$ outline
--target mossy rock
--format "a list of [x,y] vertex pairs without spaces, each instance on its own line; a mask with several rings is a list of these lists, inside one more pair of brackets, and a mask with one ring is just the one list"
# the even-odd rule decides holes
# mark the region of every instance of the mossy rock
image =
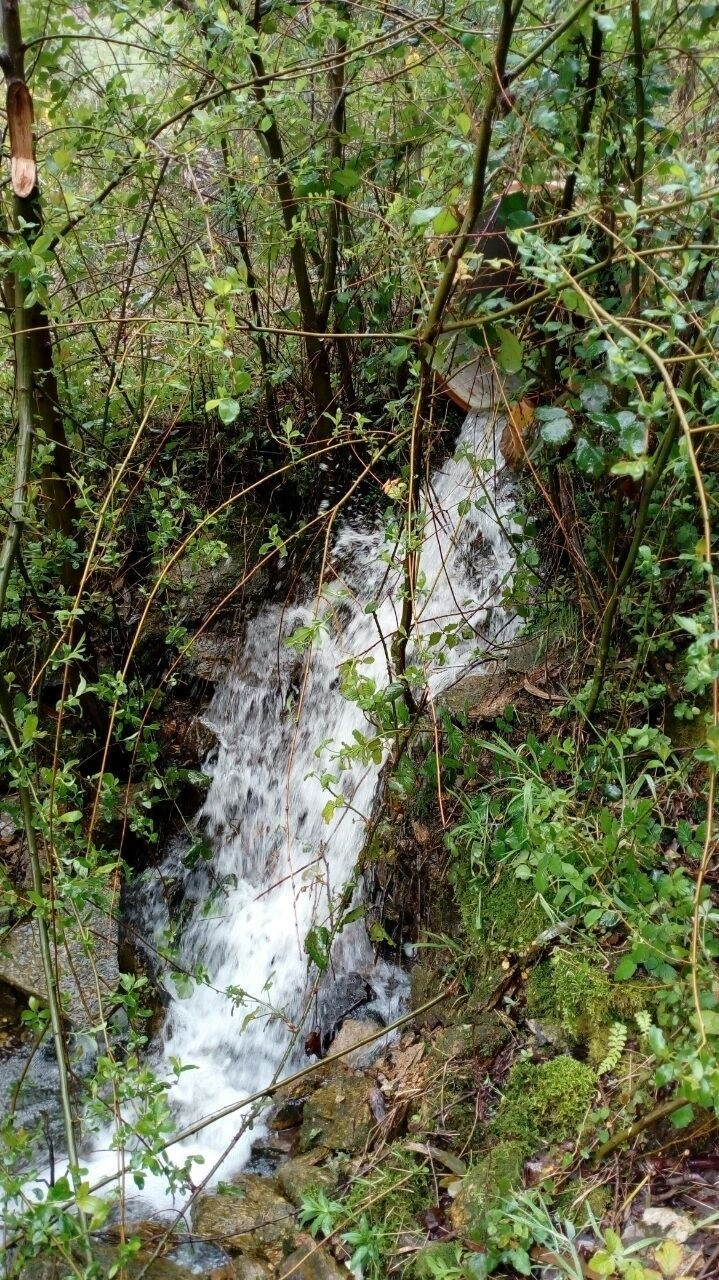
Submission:
[[576,955],[566,950],[558,950],[552,956],[535,967],[528,981],[526,991],[527,1009],[532,1016],[556,1024],[578,1040],[584,1040],[595,1030],[610,1021],[613,1002],[613,986],[608,976],[601,967],[602,957],[600,952],[589,955]]
[[451,1207],[450,1216],[454,1229],[462,1236],[471,1238],[482,1231],[487,1211],[495,1206],[521,1183],[523,1171],[523,1152],[521,1143],[513,1141],[500,1141],[463,1177],[459,1192]]
[[490,1011],[477,1014],[474,1020],[470,1023],[459,1024],[441,1031],[435,1038],[431,1053],[444,1061],[454,1061],[475,1059],[486,1060],[492,1058],[504,1048],[510,1038],[510,1030],[495,1011]]
[[229,1250],[241,1252],[251,1259],[276,1263],[290,1249],[294,1247],[296,1234],[294,1207],[280,1194],[269,1180],[253,1174],[240,1174],[224,1193],[207,1193],[198,1199],[192,1211],[192,1224],[194,1232],[205,1239],[213,1240]]
[[597,1079],[595,1071],[587,1065],[567,1055],[561,1055],[546,1062],[536,1064],[526,1060],[517,1061],[509,1075],[505,1096],[494,1123],[495,1130],[500,1136],[516,1140],[529,1155],[541,1146],[552,1144],[576,1137],[581,1130],[596,1093]]
[[576,1043],[587,1044],[606,1041],[606,1030],[613,1021],[631,1018],[640,1010],[647,1007],[650,992],[646,982],[614,983],[605,970],[603,953],[597,949],[576,953],[563,948],[535,967],[528,981],[526,991],[527,1012],[533,1017],[561,1028]]
[[281,1191],[298,1208],[305,1194],[312,1189],[318,1189],[327,1192],[333,1191],[339,1181],[339,1172],[333,1164],[321,1163],[323,1152],[312,1151],[291,1159],[281,1166],[277,1172],[277,1181]]
[[[445,984],[443,975],[430,965],[422,962],[414,963],[410,976],[410,999],[412,1011],[416,1011],[439,994]],[[447,1019],[452,1002],[448,999],[439,1002],[431,1008],[416,1016],[415,1021],[417,1028],[431,1030],[440,1025]]]
[[348,1272],[337,1264],[326,1249],[314,1241],[308,1239],[283,1261],[278,1273],[279,1280],[291,1277],[295,1280],[346,1280]]
[[600,1224],[613,1200],[612,1188],[607,1184],[595,1186],[588,1190],[581,1178],[572,1180],[556,1201],[557,1212],[564,1219],[570,1220],[578,1230],[582,1230],[587,1223],[590,1213]]
[[364,1149],[374,1124],[369,1102],[372,1085],[364,1076],[352,1076],[343,1074],[331,1079],[317,1090],[305,1104],[300,1140],[301,1151],[306,1152],[313,1148],[323,1148],[333,1151],[355,1152]]

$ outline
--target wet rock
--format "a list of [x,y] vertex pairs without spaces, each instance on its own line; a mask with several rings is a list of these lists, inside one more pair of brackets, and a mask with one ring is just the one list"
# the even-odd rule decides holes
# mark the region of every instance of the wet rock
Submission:
[[[99,1006],[96,984],[100,986],[100,996],[110,996],[117,988],[119,977],[117,953],[117,926],[112,917],[94,911],[87,921],[91,950],[90,956],[78,937],[71,936],[58,946],[58,955],[61,992],[68,998],[67,1017],[76,1028],[94,1025],[104,1019],[105,1011]],[[0,981],[27,996],[34,996],[45,1002],[47,998],[47,988],[41,960],[37,924],[33,921],[26,921],[12,927],[0,944]]]
[[[187,1271],[196,1276],[201,1276],[203,1280],[233,1280],[236,1271],[228,1255],[213,1243],[199,1240],[186,1240],[167,1253],[163,1260]],[[262,1277],[267,1273],[261,1272]]]
[[517,678],[509,676],[504,670],[492,674],[484,673],[468,674],[460,679],[450,688],[442,692],[437,701],[439,706],[454,714],[465,713],[470,721],[495,720],[515,698],[521,685]]
[[[442,982],[440,975],[430,967],[421,963],[416,963],[411,970],[410,983],[410,1001],[412,1010],[417,1011],[440,993]],[[449,1001],[444,1001],[439,1002],[430,1009],[416,1015],[415,1022],[419,1028],[431,1030],[443,1024],[449,1010]]]
[[279,1270],[279,1280],[289,1279],[296,1280],[347,1280],[348,1272],[339,1266],[324,1247],[313,1241],[307,1241],[286,1258]]
[[308,1094],[309,1086],[305,1081],[300,1081],[296,1089],[281,1090],[275,1095],[276,1099],[275,1104],[268,1115],[267,1122],[270,1129],[276,1131],[281,1131],[294,1128],[301,1123]]
[[[143,1275],[149,1280],[196,1280],[198,1273],[195,1269],[176,1263],[163,1257],[150,1261],[153,1252],[142,1250],[124,1263],[123,1273],[128,1280],[139,1280]],[[25,1264],[18,1276],[18,1280],[64,1280],[73,1270],[65,1257],[45,1258],[39,1257]],[[92,1240],[91,1247],[93,1261],[99,1269],[99,1274],[106,1275],[117,1260],[116,1246]],[[232,1273],[226,1270],[205,1269],[201,1272],[204,1280],[231,1280]],[[78,1260],[78,1275],[85,1266]]]
[[196,637],[192,647],[192,661],[195,674],[210,683],[217,683],[231,668],[238,652],[238,641],[236,635],[225,635],[209,632],[204,632]]
[[280,1195],[271,1181],[253,1174],[240,1174],[224,1194],[212,1193],[201,1196],[192,1211],[192,1223],[195,1233],[229,1250],[243,1253],[251,1260],[276,1263],[294,1243],[294,1209],[290,1202]]
[[504,1197],[515,1186],[521,1182],[523,1167],[521,1144],[510,1142],[500,1142],[466,1174],[461,1183],[460,1189],[450,1209],[450,1219],[455,1230],[463,1237],[471,1237],[471,1233],[482,1226],[487,1210]]
[[281,1191],[293,1205],[299,1207],[303,1197],[308,1190],[315,1188],[328,1192],[336,1188],[339,1174],[330,1164],[321,1164],[322,1152],[313,1151],[296,1157],[288,1161],[279,1168],[277,1175],[277,1181]]
[[371,1019],[348,1019],[344,1023],[330,1045],[329,1054],[344,1052],[343,1064],[356,1069],[360,1069],[368,1065],[378,1053],[381,1047],[381,1037],[372,1043],[356,1050],[352,1048],[370,1036],[376,1035],[378,1028],[377,1024]]
[[370,1101],[372,1083],[360,1076],[338,1075],[319,1088],[305,1104],[300,1145],[303,1152],[315,1147],[338,1151],[354,1152],[364,1148],[369,1138],[373,1123]]
[[228,1275],[228,1280],[269,1280],[274,1273],[263,1264],[257,1261],[241,1255],[235,1257],[231,1270]]
[[344,1022],[359,1010],[371,1002],[374,997],[372,987],[364,976],[358,973],[339,975],[321,988],[318,994],[318,1028],[323,1052],[327,1052],[328,1046]]

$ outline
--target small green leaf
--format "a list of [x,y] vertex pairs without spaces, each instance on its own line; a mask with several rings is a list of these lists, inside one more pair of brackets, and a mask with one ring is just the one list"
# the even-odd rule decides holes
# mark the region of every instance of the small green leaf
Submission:
[[22,728],[22,741],[25,743],[29,742],[35,735],[38,725],[38,717],[34,714],[28,714],[24,720]]
[[409,221],[409,225],[414,228],[427,226],[430,223],[443,212],[442,206],[433,206],[423,209],[415,209],[410,216]]
[[497,331],[500,337],[500,347],[498,355],[498,363],[504,372],[510,374],[517,373],[521,370],[523,362],[523,348],[515,334],[510,330],[502,326],[497,326]]
[[625,459],[614,464],[611,468],[611,474],[619,477],[628,476],[637,481],[641,479],[649,467],[649,461],[646,457],[636,459]]
[[690,1124],[694,1118],[694,1112],[693,1108],[690,1104],[686,1104],[673,1113],[671,1117],[672,1126],[676,1128],[683,1128]]
[[631,955],[626,955],[620,961],[614,974],[615,981],[623,982],[631,979],[636,971],[637,966]]
[[433,220],[433,228],[436,233],[441,235],[448,234],[455,230],[459,224],[453,213],[449,210],[445,209]]

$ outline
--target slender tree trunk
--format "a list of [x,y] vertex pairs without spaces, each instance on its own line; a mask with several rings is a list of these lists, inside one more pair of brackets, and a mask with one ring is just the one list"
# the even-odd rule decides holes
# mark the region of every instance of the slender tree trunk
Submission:
[[[70,482],[71,458],[59,405],[48,317],[40,300],[27,305],[28,291],[21,272],[15,271],[14,336],[16,369],[27,383],[32,402],[33,433],[52,444],[53,457],[43,474],[43,486],[50,526],[66,536],[72,536],[76,522],[76,510]],[[11,180],[13,191],[13,238],[17,244],[22,234],[31,248],[43,228],[34,152],[32,99],[25,80],[24,55],[19,13],[18,0],[2,0],[3,48],[1,59],[7,90],[7,111],[11,148]],[[66,585],[73,577],[70,566],[65,564]]]

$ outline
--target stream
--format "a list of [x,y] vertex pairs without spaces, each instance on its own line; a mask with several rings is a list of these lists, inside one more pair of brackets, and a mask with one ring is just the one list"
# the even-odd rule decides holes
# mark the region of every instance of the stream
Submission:
[[[312,928],[331,927],[340,895],[352,877],[378,794],[383,758],[370,759],[361,742],[375,732],[364,711],[341,692],[340,668],[351,658],[360,659],[358,671],[382,689],[388,685],[388,652],[401,610],[400,581],[381,522],[364,527],[338,526],[319,593],[316,582],[302,603],[266,605],[251,622],[231,673],[222,680],[203,718],[217,739],[204,767],[211,782],[195,826],[213,855],[186,870],[187,842],[177,842],[145,883],[140,903],[145,933],[162,943],[169,923],[161,883],[183,878],[184,913],[177,963],[180,970],[203,969],[206,981],[185,984],[166,974],[168,1008],[161,1037],[149,1054],[149,1064],[160,1078],[171,1079],[175,1061],[185,1068],[170,1088],[169,1097],[178,1131],[306,1063],[305,1036],[329,1012],[337,983],[355,983],[366,992],[362,1014],[389,1022],[406,1008],[408,981],[401,967],[378,962],[361,916],[337,935],[318,998],[310,1001],[306,939]],[[465,418],[453,455],[434,471],[428,493],[418,592],[418,641],[408,658],[422,666],[431,698],[507,643],[517,625],[502,605],[502,591],[512,571],[512,552],[504,531],[511,518],[512,487],[495,442],[503,424],[490,406]],[[241,1114],[236,1111],[169,1149],[174,1162],[199,1157],[192,1179],[227,1179],[247,1163],[262,1128],[261,1119],[238,1138]],[[87,1138],[82,1156],[92,1182],[119,1169],[111,1128]],[[126,1178],[127,1213],[168,1208],[174,1202],[165,1177],[151,1175],[139,1193]],[[301,650],[302,627],[313,635],[311,647]]]

